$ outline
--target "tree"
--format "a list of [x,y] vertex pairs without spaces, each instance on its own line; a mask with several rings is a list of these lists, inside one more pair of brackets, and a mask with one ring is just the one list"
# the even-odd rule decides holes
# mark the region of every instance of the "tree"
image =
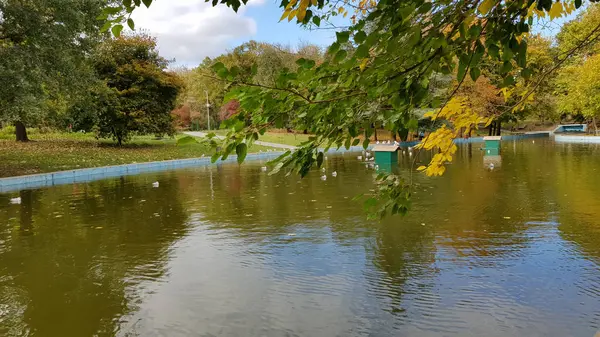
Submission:
[[558,79],[560,87],[564,89],[563,94],[558,97],[558,104],[561,111],[567,113],[580,114],[589,119],[592,119],[595,127],[596,125],[596,117],[600,116],[600,53],[587,58],[581,65],[571,65],[562,70]]
[[87,57],[99,39],[101,22],[96,19],[106,5],[104,0],[58,0],[36,1],[4,0],[0,2],[0,87],[0,121],[16,123],[16,140],[27,141],[26,125],[41,120],[48,111],[46,103],[54,97],[61,96],[66,101],[90,78],[91,73],[87,63]]
[[169,63],[157,53],[155,39],[146,35],[134,35],[108,39],[102,43],[93,58],[93,65],[99,79],[103,81],[103,85],[99,86],[95,91],[96,105],[98,109],[98,128],[100,137],[112,137],[119,145],[130,138],[132,131],[141,134],[172,135],[174,131],[173,119],[170,113],[173,110],[178,93],[182,85],[181,81],[176,75],[165,70]]
[[[536,87],[536,82],[527,66],[528,34],[535,19],[542,16],[559,17],[569,13],[582,5],[581,1],[523,0],[508,1],[492,0],[425,1],[421,0],[397,0],[336,2],[303,0],[295,1],[282,0],[281,5],[283,12],[281,19],[295,20],[303,26],[318,25],[333,16],[352,14],[349,27],[336,30],[336,41],[329,46],[324,62],[320,64],[302,58],[297,60],[298,70],[285,69],[279,73],[275,85],[264,86],[242,77],[239,69],[218,62],[212,67],[221,79],[233,84],[225,99],[237,99],[240,103],[240,113],[226,123],[232,130],[221,144],[212,140],[214,146],[221,149],[212,159],[226,158],[228,154],[258,138],[269,127],[281,127],[290,111],[294,111],[292,122],[297,129],[306,129],[316,135],[294,152],[287,152],[278,158],[273,173],[285,168],[305,176],[313,166],[321,166],[324,154],[318,149],[356,145],[362,142],[366,149],[375,126],[380,122],[387,130],[403,130],[415,124],[412,114],[416,107],[434,109],[432,120],[444,119],[449,122],[427,136],[418,147],[435,151],[429,166],[418,167],[429,175],[441,175],[458,148],[452,142],[461,129],[476,126],[482,119],[456,94],[468,75],[474,82],[481,76],[483,64],[499,62],[503,68],[500,86],[508,89],[517,83],[514,72],[506,71],[508,67],[518,69],[518,76],[524,78],[525,89],[508,112],[523,105]],[[381,175],[377,181],[379,199],[368,198],[365,205],[376,215],[403,213],[407,210],[410,193],[409,185],[398,175]],[[435,72],[456,74],[457,84],[443,100],[434,101],[429,94],[430,79]],[[574,48],[578,48],[600,35],[599,24]],[[244,0],[220,0],[236,10]],[[124,2],[124,11],[131,11],[139,4]],[[242,125],[249,119],[250,125]]]

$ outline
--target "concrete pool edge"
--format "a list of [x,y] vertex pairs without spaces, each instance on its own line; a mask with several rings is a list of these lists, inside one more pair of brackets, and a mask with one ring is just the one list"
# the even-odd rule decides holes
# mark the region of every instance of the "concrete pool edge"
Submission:
[[[174,169],[186,168],[213,165],[210,157],[199,157],[195,158],[190,158],[118,165],[110,166],[96,167],[36,174],[0,178],[0,193],[15,191],[34,188],[77,183],[84,183],[107,178],[131,175],[142,173],[164,171]],[[265,160],[271,160],[286,152],[284,151],[249,153],[244,161]],[[338,153],[362,151],[363,147],[355,146],[347,150],[345,148],[337,149],[330,149],[328,153]],[[237,155],[231,155],[225,160],[219,160],[213,164],[216,165],[223,163],[237,162]]]
[[[212,165],[210,157],[200,157],[198,158],[191,158],[119,165],[87,168],[19,176],[0,178],[0,193],[15,191],[34,188],[77,183],[84,183],[107,178],[131,175],[142,173],[164,171],[174,169],[186,168]],[[247,155],[246,161],[257,160],[272,160],[286,151],[269,152],[251,153]],[[540,137],[547,137],[550,133],[530,133],[528,134],[503,136],[503,140],[516,140],[525,138]],[[329,149],[328,153],[335,153],[356,152],[364,150],[362,146],[354,146],[347,150],[343,147],[339,149]],[[459,144],[468,143],[476,143],[483,142],[483,137],[475,137],[466,139],[455,139],[455,143]],[[217,165],[221,163],[237,162],[237,155],[231,155],[224,161],[220,160],[213,164]],[[410,142],[401,142],[400,146],[405,147],[416,145],[419,142],[414,141]],[[376,144],[372,143],[369,148]]]
[[[200,157],[196,158],[191,158],[128,164],[109,166],[87,168],[19,176],[0,178],[0,192],[8,192],[23,189],[42,187],[75,183],[89,182],[106,178],[138,174],[142,173],[162,171],[173,169],[212,165],[210,157]],[[247,155],[246,160],[266,160],[273,159],[285,152],[282,151],[253,153]],[[237,162],[237,156],[231,155],[225,160],[220,160],[214,164],[233,162]]]
[[577,143],[596,144],[600,144],[600,136],[577,135],[558,135],[558,134],[554,136],[554,140],[557,142],[564,143]]

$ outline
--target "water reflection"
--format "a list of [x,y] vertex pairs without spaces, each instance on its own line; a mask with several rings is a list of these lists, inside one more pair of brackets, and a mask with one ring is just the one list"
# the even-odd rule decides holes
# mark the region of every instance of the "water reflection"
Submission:
[[[538,142],[504,142],[501,168],[486,171],[481,151],[469,144],[461,147],[446,175],[439,180],[413,175],[416,188],[413,210],[405,218],[395,217],[379,222],[366,221],[361,205],[350,201],[354,196],[373,188],[373,171],[356,161],[356,155],[332,156],[325,162],[327,181],[319,180],[320,173],[300,179],[294,175],[269,176],[259,169],[263,164],[223,165],[20,192],[22,205],[9,205],[10,195],[0,195],[0,335],[15,336],[376,336],[462,336],[466,335],[591,336],[600,326],[600,265],[599,199],[595,197],[599,148]],[[402,169],[414,164],[415,158],[401,152],[398,163]],[[160,188],[150,187],[158,179]]]
[[145,292],[146,283],[164,278],[170,245],[185,234],[185,215],[180,203],[176,176],[161,179],[166,186],[159,192],[140,184],[130,184],[125,178],[113,181],[104,181],[89,185],[72,185],[50,190],[28,190],[20,192],[22,201],[17,210],[10,208],[1,214],[4,225],[0,234],[0,269],[2,277],[0,281],[0,335],[17,336],[25,335],[40,336],[75,336],[112,335],[118,331],[120,322],[137,307]]

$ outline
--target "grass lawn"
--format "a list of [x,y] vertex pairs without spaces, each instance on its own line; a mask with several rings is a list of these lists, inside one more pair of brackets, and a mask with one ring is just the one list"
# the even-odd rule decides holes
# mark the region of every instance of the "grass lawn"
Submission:
[[[209,147],[200,144],[176,145],[176,140],[169,138],[157,140],[152,136],[136,136],[129,142],[118,148],[111,140],[96,140],[92,134],[70,133],[41,133],[34,129],[28,129],[28,135],[31,141],[26,143],[15,142],[12,128],[0,129],[0,177],[4,177],[103,166],[177,159],[199,157],[203,155],[209,155],[213,153]],[[256,145],[250,148],[249,152],[265,151],[270,148]]]
[[[300,134],[296,133],[278,132],[266,132],[264,135],[260,136],[258,140],[261,141],[282,144],[296,146],[300,145],[302,142],[307,141],[310,135]],[[218,135],[226,135],[229,130],[214,130],[210,131]]]

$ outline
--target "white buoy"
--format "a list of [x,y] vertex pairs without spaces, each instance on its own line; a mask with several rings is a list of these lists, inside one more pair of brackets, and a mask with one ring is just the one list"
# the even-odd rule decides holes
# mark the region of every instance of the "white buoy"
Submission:
[[326,156],[323,158],[326,160],[328,160],[328,157]]
[[379,169],[379,165],[375,165],[375,169],[378,170]]
[[321,175],[321,180],[325,181],[327,178],[326,174],[325,176],[324,174],[322,177]]
[[320,170],[323,172],[326,172],[326,169],[324,167]]
[[11,198],[10,200],[10,204],[21,204],[21,197],[16,197],[18,198]]
[[532,143],[535,143],[535,140],[532,140]]
[[362,160],[362,156],[357,156],[358,161],[359,160]]
[[261,167],[261,171],[264,172],[268,171],[267,170],[267,168],[268,167],[265,166]]
[[411,152],[409,152],[409,156],[412,156],[413,153]]
[[333,171],[331,175],[334,177],[338,176],[337,175],[337,173],[335,170],[334,173]]
[[406,151],[402,151],[402,154],[405,155],[406,153]]
[[493,170],[495,166],[494,166],[493,162],[492,164],[491,162],[489,166],[490,170]]
[[380,141],[377,141],[376,144],[379,145],[380,143]]
[[152,187],[157,188],[159,187],[159,182],[153,182],[152,185]]

